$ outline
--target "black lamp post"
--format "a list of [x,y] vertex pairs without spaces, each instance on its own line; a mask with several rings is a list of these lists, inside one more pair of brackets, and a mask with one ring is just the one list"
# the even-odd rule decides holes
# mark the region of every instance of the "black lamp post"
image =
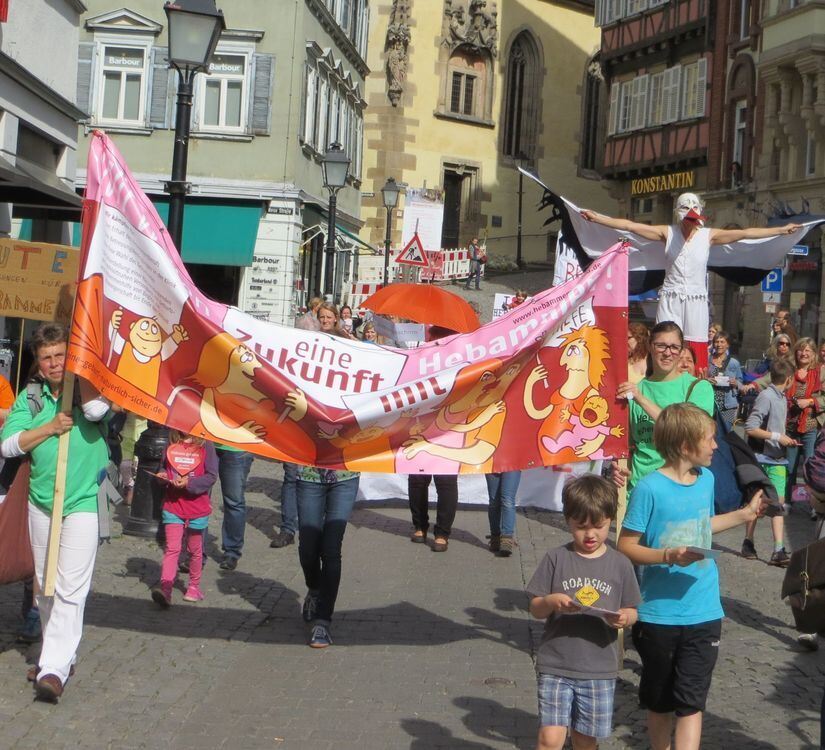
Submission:
[[[516,262],[518,267],[521,268],[525,265],[522,256],[522,216],[523,194],[523,175],[520,170],[518,173],[519,180],[518,191],[518,212],[517,235]],[[523,167],[523,163],[527,158],[523,153],[519,152],[517,159],[520,167]]]
[[[169,47],[169,64],[179,72],[174,146],[171,179],[165,185],[165,191],[170,194],[167,228],[178,253],[182,252],[184,201],[190,187],[186,180],[194,78],[197,73],[207,69],[225,25],[222,12],[216,8],[215,0],[176,0],[163,5],[167,16]],[[135,456],[141,469],[147,469],[137,473],[129,518],[124,528],[124,534],[152,538],[158,533],[163,491],[163,487],[149,474],[161,470],[168,441],[168,430],[162,425],[150,421],[147,428],[140,436],[135,445]]]
[[163,5],[167,17],[169,45],[169,63],[179,74],[177,95],[175,135],[171,179],[165,185],[165,191],[170,194],[170,201],[167,228],[178,252],[182,253],[182,239],[184,204],[185,195],[189,192],[190,186],[186,181],[189,139],[190,135],[194,77],[199,72],[207,69],[222,32],[226,27],[222,11],[217,10],[215,0],[176,0]]
[[328,211],[328,228],[326,242],[326,261],[324,279],[324,295],[328,300],[333,301],[333,295],[337,296],[334,287],[335,246],[335,226],[337,199],[337,192],[346,185],[350,161],[341,144],[337,142],[330,144],[322,160],[323,181],[324,185],[330,192]]
[[381,191],[382,192],[383,204],[386,209],[386,228],[385,249],[384,268],[383,285],[387,287],[388,281],[390,253],[392,212],[397,206],[400,190],[400,188],[393,177],[389,177]]

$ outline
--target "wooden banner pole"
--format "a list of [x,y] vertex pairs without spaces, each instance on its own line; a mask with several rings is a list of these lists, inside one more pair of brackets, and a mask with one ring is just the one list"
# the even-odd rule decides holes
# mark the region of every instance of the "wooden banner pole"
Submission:
[[[618,539],[627,508],[628,494],[627,477],[625,483],[618,491],[618,498],[616,520],[616,540],[618,543]],[[618,634],[618,669],[622,671],[624,664],[624,655],[625,649],[624,636],[625,630],[620,630]],[[628,469],[628,459],[619,459],[618,464],[623,471]]]
[[[44,577],[43,594],[48,597],[54,596],[55,590],[65,496],[70,430],[59,436],[54,493]],[[62,412],[71,415],[74,395],[76,376],[67,370],[64,377],[62,396]]]

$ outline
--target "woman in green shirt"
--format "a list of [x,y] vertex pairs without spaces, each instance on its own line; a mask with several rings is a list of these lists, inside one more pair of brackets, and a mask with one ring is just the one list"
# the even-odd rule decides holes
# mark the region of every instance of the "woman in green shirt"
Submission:
[[2,431],[0,451],[4,457],[28,455],[31,466],[29,493],[29,530],[37,582],[42,592],[56,474],[59,435],[69,432],[69,445],[63,517],[61,529],[54,596],[36,595],[42,626],[42,646],[38,665],[29,670],[28,679],[34,682],[37,698],[54,702],[62,695],[65,683],[74,671],[77,649],[81,639],[85,601],[89,592],[99,538],[97,495],[100,475],[108,460],[108,451],[103,432],[96,423],[106,417],[110,402],[98,395],[88,381],[78,378],[81,402],[68,413],[62,411],[62,391],[68,332],[63,325],[48,323],[40,326],[33,335],[32,348],[37,368],[36,388],[23,389],[13,405]]
[[637,384],[628,381],[618,386],[617,395],[628,399],[630,424],[629,435],[632,454],[629,482],[630,491],[643,478],[663,465],[664,461],[653,445],[653,424],[663,409],[672,404],[689,401],[713,415],[714,399],[712,385],[706,380],[697,381],[695,377],[680,371],[678,366],[680,354],[684,346],[683,334],[680,327],[672,321],[662,321],[651,330],[650,338],[651,374]]

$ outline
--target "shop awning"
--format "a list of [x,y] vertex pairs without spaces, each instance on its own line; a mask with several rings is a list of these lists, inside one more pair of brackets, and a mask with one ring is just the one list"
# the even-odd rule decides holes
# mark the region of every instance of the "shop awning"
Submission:
[[[182,258],[185,262],[215,265],[248,266],[252,263],[260,219],[264,212],[264,203],[233,204],[210,202],[185,203],[184,209]],[[168,217],[168,201],[152,199],[162,221],[166,224]]]
[[13,203],[13,215],[17,218],[56,218],[70,220],[78,218],[82,203],[82,199],[53,173],[41,166],[17,156],[15,165],[0,158],[0,203]]

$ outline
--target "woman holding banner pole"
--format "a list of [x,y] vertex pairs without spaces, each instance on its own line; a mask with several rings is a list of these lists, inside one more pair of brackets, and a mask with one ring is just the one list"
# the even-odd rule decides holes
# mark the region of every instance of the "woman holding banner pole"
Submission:
[[108,450],[103,432],[98,424],[109,411],[109,402],[97,394],[89,383],[79,377],[80,402],[67,413],[62,410],[63,383],[68,333],[61,324],[45,323],[35,331],[31,344],[37,368],[37,388],[21,390],[3,427],[0,451],[4,457],[28,455],[31,465],[29,492],[29,527],[36,579],[42,592],[57,467],[58,435],[69,432],[69,459],[66,476],[64,510],[60,535],[54,597],[37,594],[43,640],[38,665],[29,670],[28,679],[34,682],[38,699],[56,702],[74,669],[77,649],[81,639],[85,601],[89,592],[99,539],[98,504],[99,477],[108,460]]

